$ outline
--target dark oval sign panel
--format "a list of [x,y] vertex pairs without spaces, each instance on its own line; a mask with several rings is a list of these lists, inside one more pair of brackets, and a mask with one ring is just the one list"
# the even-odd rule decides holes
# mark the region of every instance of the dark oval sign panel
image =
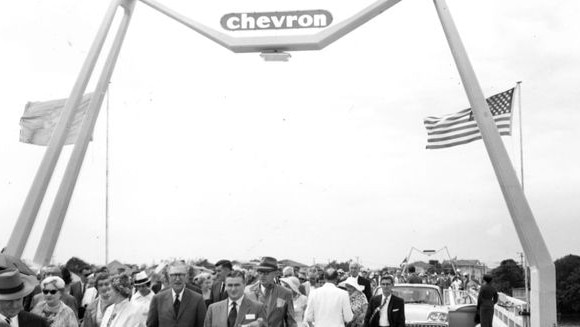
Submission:
[[254,13],[231,13],[224,15],[221,19],[221,25],[224,29],[232,31],[258,30],[277,29],[290,29],[313,28],[323,28],[329,26],[332,22],[333,18],[330,12],[323,10],[309,10],[307,11],[268,12]]

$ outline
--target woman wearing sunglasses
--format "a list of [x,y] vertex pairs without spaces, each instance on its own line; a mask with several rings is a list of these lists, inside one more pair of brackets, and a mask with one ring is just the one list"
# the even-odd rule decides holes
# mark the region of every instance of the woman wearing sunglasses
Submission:
[[40,284],[43,296],[43,301],[39,302],[31,312],[47,319],[51,327],[78,327],[78,322],[72,309],[70,308],[61,301],[62,293],[65,287],[65,283],[62,278],[55,276],[48,276]]

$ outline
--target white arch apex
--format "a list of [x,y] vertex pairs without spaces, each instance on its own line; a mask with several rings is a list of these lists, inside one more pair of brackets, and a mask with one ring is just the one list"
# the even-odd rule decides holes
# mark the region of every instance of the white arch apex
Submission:
[[352,16],[315,34],[309,35],[258,36],[256,37],[233,37],[216,30],[191,19],[177,12],[154,0],[138,0],[154,9],[181,23],[226,48],[236,53],[262,52],[281,51],[297,51],[320,50],[362,25],[391,7],[402,0],[379,0],[368,6]]

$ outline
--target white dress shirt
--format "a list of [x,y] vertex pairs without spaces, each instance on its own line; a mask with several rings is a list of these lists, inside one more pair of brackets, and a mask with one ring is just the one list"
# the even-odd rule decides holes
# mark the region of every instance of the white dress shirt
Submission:
[[390,326],[388,319],[388,308],[391,297],[391,295],[389,295],[385,300],[385,296],[383,293],[381,300],[381,304],[385,303],[384,304],[381,309],[380,311],[379,326]]
[[[10,318],[11,320],[11,322],[9,326],[14,327],[19,327],[18,318],[18,316],[17,316]],[[0,321],[5,322],[7,317],[3,315],[0,312]]]
[[228,307],[227,312],[229,317],[229,314],[233,306],[232,304],[235,302],[236,304],[236,308],[238,314],[240,309],[240,307],[244,297],[243,294],[240,298],[234,301],[232,301],[229,297],[228,300]]
[[[179,299],[181,303],[183,300],[183,296],[185,288],[184,286],[183,288],[180,292],[179,295]],[[172,293],[173,302],[175,302],[176,297],[177,293],[173,290],[173,287],[171,291]]]
[[322,287],[318,288],[315,292],[311,292],[305,314],[305,321],[315,323],[316,327],[343,327],[347,323],[351,321],[353,317],[353,313],[351,309],[350,300],[347,291],[337,288],[335,284],[329,283],[325,283]]

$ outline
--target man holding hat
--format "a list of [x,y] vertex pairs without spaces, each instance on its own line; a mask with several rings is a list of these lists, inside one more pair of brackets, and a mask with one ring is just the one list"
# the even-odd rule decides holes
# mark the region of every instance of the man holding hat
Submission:
[[130,302],[131,302],[140,308],[139,312],[143,314],[143,322],[145,322],[147,317],[151,301],[154,295],[150,288],[151,284],[150,279],[145,271],[141,271],[136,274],[134,278],[134,286],[136,290],[135,294],[131,298]]
[[250,299],[263,303],[266,307],[267,326],[271,327],[296,327],[297,324],[294,318],[294,309],[292,292],[276,283],[278,272],[278,264],[276,259],[272,257],[263,257],[257,269],[258,275],[258,282],[252,285],[246,287],[245,294]]
[[45,319],[33,314],[24,311],[23,302],[23,298],[32,292],[37,284],[37,279],[33,276],[24,275],[13,269],[8,269],[0,272],[0,322],[7,326],[30,327],[49,327],[48,323]]

